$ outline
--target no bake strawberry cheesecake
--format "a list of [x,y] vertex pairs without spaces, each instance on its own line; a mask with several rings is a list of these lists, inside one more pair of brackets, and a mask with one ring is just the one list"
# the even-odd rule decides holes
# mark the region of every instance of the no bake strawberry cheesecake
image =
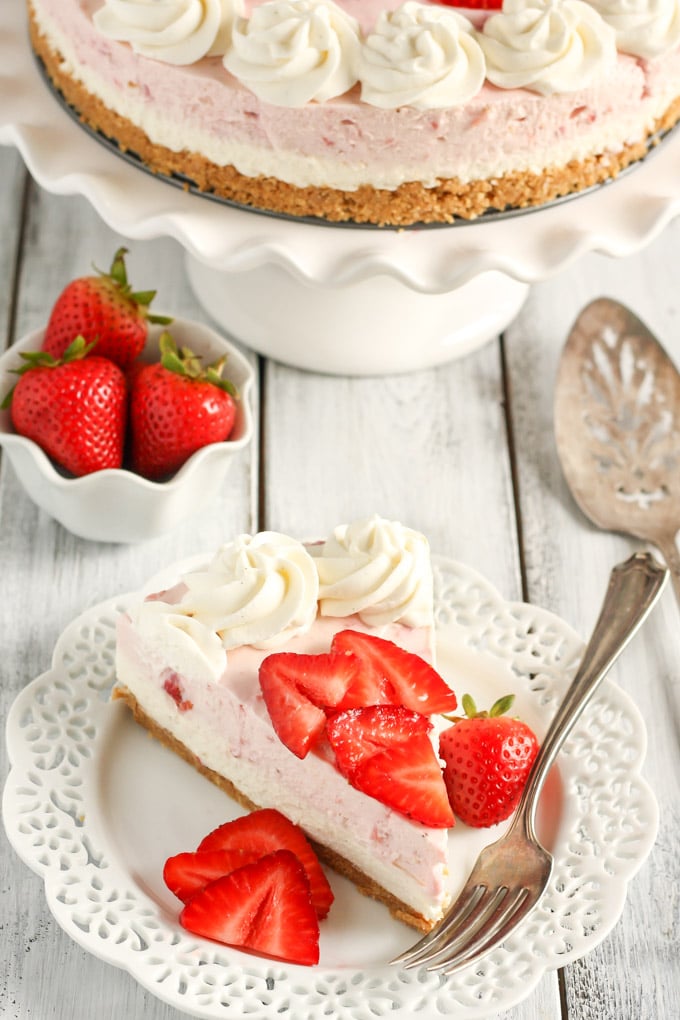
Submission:
[[446,0],[440,3],[391,0],[118,0],[27,0],[33,46],[52,80],[85,123],[136,154],[146,166],[228,200],[266,211],[328,220],[400,225],[477,217],[487,211],[538,205],[610,179],[645,154],[660,132],[672,128],[680,115],[680,5],[674,0],[504,0],[502,9],[472,10],[479,6],[499,7],[501,0]]
[[326,541],[308,545],[271,531],[238,538],[222,547],[210,561],[179,578],[172,588],[140,600],[118,621],[115,698],[126,701],[140,723],[248,809],[276,808],[308,835],[325,861],[354,881],[360,890],[386,903],[397,918],[428,931],[441,916],[447,901],[447,835],[454,822],[437,753],[440,714],[456,709],[456,696],[433,667],[434,647],[432,576],[428,544],[423,535],[397,523],[374,517],[337,527]]

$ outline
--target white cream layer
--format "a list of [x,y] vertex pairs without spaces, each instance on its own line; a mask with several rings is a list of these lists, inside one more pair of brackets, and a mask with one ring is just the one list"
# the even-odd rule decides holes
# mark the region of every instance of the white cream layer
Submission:
[[[356,867],[427,919],[439,918],[446,898],[447,830],[429,828],[413,822],[351,787],[332,763],[331,753],[311,753],[304,761],[297,758],[279,740],[272,727],[257,681],[257,666],[268,652],[247,647],[230,650],[228,669],[217,683],[198,682],[188,675],[179,677],[183,699],[193,706],[182,712],[162,684],[171,674],[165,648],[144,646],[127,616],[119,618],[116,659],[117,683],[128,688],[148,715],[194,753],[205,766],[230,780],[244,795],[261,807],[277,807],[312,837],[352,862]],[[338,620],[317,620],[309,634],[286,643],[286,651],[327,651],[334,632],[349,627],[366,630],[357,618]],[[429,659],[432,653],[432,631],[427,628],[409,629],[397,624],[373,631]]]
[[439,111],[411,109],[383,110],[360,103],[357,89],[338,99],[293,110],[263,102],[225,73],[218,58],[208,58],[190,67],[172,67],[134,54],[128,46],[106,39],[94,30],[89,14],[77,0],[32,0],[38,25],[64,57],[64,69],[109,107],[141,128],[151,141],[175,151],[198,152],[216,165],[232,165],[245,176],[270,176],[300,187],[311,185],[352,191],[365,184],[391,190],[410,180],[434,187],[441,178],[456,178],[463,182],[496,177],[514,171],[541,173],[547,166],[560,166],[642,140],[680,91],[680,51],[647,63],[621,54],[607,80],[580,92],[543,97],[523,89],[501,90],[486,83],[479,95],[462,106]]

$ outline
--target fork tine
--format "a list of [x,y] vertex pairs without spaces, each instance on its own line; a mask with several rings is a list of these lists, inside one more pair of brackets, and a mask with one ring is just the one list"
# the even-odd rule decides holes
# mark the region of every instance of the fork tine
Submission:
[[393,964],[403,963],[409,967],[415,966],[426,956],[431,948],[441,945],[442,941],[446,939],[452,929],[467,918],[477,905],[484,892],[484,887],[478,884],[472,884],[468,882],[437,927],[427,934],[415,944],[389,962]]
[[[422,965],[429,963],[428,970],[436,970],[447,964],[452,950],[457,953],[457,948],[461,945],[466,946],[475,936],[478,931],[485,930],[488,925],[497,914],[506,897],[508,890],[504,887],[493,889],[483,887],[483,896],[479,899],[475,908],[469,911],[467,916],[453,931],[449,933],[449,937],[441,942],[437,948],[426,954],[420,956],[417,962]],[[408,963],[407,969],[411,967],[414,963]]]
[[448,977],[475,962],[508,937],[538,902],[525,887],[514,891],[510,900],[505,902],[503,908],[490,918],[487,924],[477,932],[475,936],[458,947],[453,954],[427,969],[440,971]]

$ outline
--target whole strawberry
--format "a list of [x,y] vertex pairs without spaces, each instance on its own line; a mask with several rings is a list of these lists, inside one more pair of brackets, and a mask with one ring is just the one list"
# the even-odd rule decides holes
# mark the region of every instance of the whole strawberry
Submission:
[[499,699],[488,712],[478,712],[473,699],[465,694],[462,703],[466,716],[458,719],[440,735],[440,756],[445,763],[444,779],[453,813],[465,824],[475,827],[492,826],[506,819],[516,808],[538,748],[536,736],[526,724],[505,714],[515,700],[513,695]]
[[149,314],[149,307],[156,291],[133,292],[128,282],[125,262],[126,248],[120,248],[115,254],[108,274],[98,271],[96,275],[78,277],[67,285],[54,304],[45,333],[42,348],[56,358],[60,358],[76,336],[83,336],[87,344],[96,344],[95,354],[110,359],[124,369],[132,363],[143,350],[147,338],[149,322],[163,324],[170,322],[170,318]]
[[59,360],[44,352],[25,352],[21,355],[26,364],[18,370],[20,378],[2,406],[9,404],[12,423],[18,433],[34,441],[65,470],[78,477],[108,468],[118,468],[122,466],[126,421],[126,379],[120,368],[109,360],[95,355],[88,356],[90,348],[82,337],[77,337]]
[[130,424],[132,465],[134,470],[152,480],[161,479],[177,471],[194,452],[207,445],[227,439],[234,425],[236,406],[234,385],[221,376],[225,359],[203,368],[199,359],[187,348],[178,349],[168,333],[164,333],[160,340],[161,361],[136,369],[132,377],[130,397]]

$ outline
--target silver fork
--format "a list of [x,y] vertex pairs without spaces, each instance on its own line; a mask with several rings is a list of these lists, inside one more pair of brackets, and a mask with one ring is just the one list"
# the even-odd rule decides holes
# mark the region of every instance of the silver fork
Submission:
[[508,937],[537,905],[550,879],[554,858],[540,845],[535,832],[536,805],[546,776],[568,735],[601,681],[646,617],[660,594],[669,572],[648,553],[638,553],[613,568],[599,617],[578,669],[550,726],[534,763],[510,828],[503,837],[482,851],[462,891],[438,926],[411,948],[390,962],[408,969],[427,964],[427,971],[441,971],[448,976],[475,962]]

